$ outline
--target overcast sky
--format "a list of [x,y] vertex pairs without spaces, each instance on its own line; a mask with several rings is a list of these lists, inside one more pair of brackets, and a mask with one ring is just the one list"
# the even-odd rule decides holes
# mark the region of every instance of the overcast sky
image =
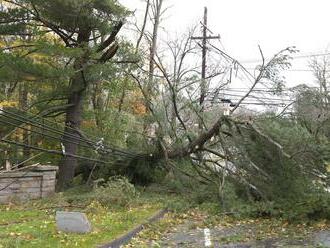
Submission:
[[[259,58],[258,45],[260,45],[265,55],[269,57],[280,50],[289,46],[295,46],[299,49],[301,54],[310,54],[323,53],[327,51],[330,45],[330,32],[329,28],[330,20],[330,0],[165,0],[165,5],[170,7],[162,24],[166,29],[169,34],[182,33],[190,26],[197,23],[202,19],[204,6],[208,7],[209,21],[209,28],[216,34],[220,34],[222,43],[229,54],[241,61],[247,61],[254,60]],[[313,79],[311,72],[299,71],[291,71],[287,74],[288,86],[292,86],[300,83],[310,83]],[[131,10],[137,10],[137,16],[141,15],[145,6],[144,0],[121,0],[119,1]],[[308,63],[309,59],[296,59],[293,64],[293,70],[309,70]],[[253,67],[253,65],[246,64],[247,67]]]

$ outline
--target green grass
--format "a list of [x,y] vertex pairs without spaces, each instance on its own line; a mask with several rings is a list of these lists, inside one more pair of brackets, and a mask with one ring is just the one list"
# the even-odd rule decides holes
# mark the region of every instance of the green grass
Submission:
[[[61,247],[76,247],[85,248],[95,247],[100,244],[106,243],[125,233],[134,227],[144,222],[162,207],[158,204],[151,204],[140,201],[138,204],[124,207],[122,206],[105,207],[95,201],[88,202],[88,206],[75,208],[75,206],[63,207],[67,203],[63,200],[63,196],[58,194],[54,197],[46,200],[35,201],[22,205],[14,205],[0,206],[0,248],[23,247],[42,247],[44,248],[49,247],[54,248]],[[59,232],[56,229],[55,216],[56,210],[80,211],[86,213],[93,226],[93,231],[88,234],[71,234]]]

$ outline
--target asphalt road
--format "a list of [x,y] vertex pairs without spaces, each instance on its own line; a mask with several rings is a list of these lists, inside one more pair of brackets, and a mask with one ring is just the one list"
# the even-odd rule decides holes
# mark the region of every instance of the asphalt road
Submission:
[[[235,242],[240,233],[245,231],[244,226],[239,228],[219,228],[207,229],[191,228],[190,223],[186,223],[176,228],[175,232],[171,233],[162,239],[160,243],[160,247],[198,248],[202,247],[225,248],[260,248],[283,247],[291,248],[306,247],[316,248],[317,247],[330,247],[330,231],[324,231],[316,233],[309,237],[306,237],[302,240],[297,240],[288,238],[286,239],[271,239],[243,242]],[[223,242],[224,238],[227,240],[226,244]],[[229,239],[231,242],[227,243]]]

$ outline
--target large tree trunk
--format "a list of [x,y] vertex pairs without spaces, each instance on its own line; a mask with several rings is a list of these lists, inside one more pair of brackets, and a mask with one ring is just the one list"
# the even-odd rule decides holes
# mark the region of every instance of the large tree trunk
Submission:
[[[66,116],[65,127],[63,137],[64,157],[59,167],[59,176],[57,186],[57,191],[62,191],[70,186],[74,177],[76,167],[78,162],[76,157],[69,156],[65,156],[65,154],[77,155],[80,136],[76,130],[80,129],[83,107],[83,98],[87,85],[87,83],[84,76],[85,66],[89,59],[88,51],[81,58],[77,58],[74,64],[74,68],[76,72],[74,76],[72,77],[69,91],[68,104],[73,106],[68,107],[66,111]],[[91,30],[82,30],[78,37],[78,42],[81,47],[88,46],[88,41],[91,34]]]
[[66,113],[66,122],[65,120],[66,126],[64,131],[63,140],[63,144],[65,152],[64,157],[61,164],[59,168],[58,190],[62,190],[70,186],[71,183],[74,176],[75,169],[77,166],[77,158],[69,156],[65,156],[65,154],[73,154],[73,155],[77,154],[78,146],[78,141],[80,137],[78,133],[73,129],[79,129],[81,124],[81,118],[83,102],[83,94],[82,90],[77,92],[72,92],[67,102],[74,105],[71,107],[69,107]]

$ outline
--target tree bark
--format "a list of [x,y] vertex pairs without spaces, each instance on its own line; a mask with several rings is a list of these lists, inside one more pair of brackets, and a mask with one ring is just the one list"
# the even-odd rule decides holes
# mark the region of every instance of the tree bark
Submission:
[[[71,83],[69,91],[68,104],[73,106],[68,107],[66,111],[66,117],[65,126],[62,143],[64,148],[63,154],[64,156],[59,167],[59,176],[57,186],[57,190],[60,191],[64,190],[70,186],[74,177],[75,169],[78,163],[77,158],[70,156],[65,156],[66,153],[71,154],[77,154],[80,135],[76,130],[80,130],[82,116],[83,106],[83,98],[87,85],[84,75],[85,66],[89,59],[88,48],[86,48],[87,50],[85,54],[81,58],[77,58],[74,64],[74,68],[76,72],[71,79]],[[79,34],[78,39],[78,43],[80,47],[88,46],[88,41],[91,34],[91,30],[82,30]]]
[[[156,1],[156,2],[153,7],[154,9],[154,17],[153,15],[154,21],[152,35],[152,37],[150,43],[149,65],[148,76],[148,81],[146,89],[147,94],[150,95],[152,92],[154,81],[155,62],[155,58],[157,49],[158,34],[160,22],[163,0],[159,0],[161,1]],[[147,111],[150,107],[149,106],[149,101],[146,101]]]
[[[19,107],[21,111],[27,111],[28,107],[28,93],[27,84],[24,82],[22,82],[19,88]],[[22,140],[25,145],[29,145],[30,141],[30,134],[28,130],[27,129],[23,129],[25,130],[22,130]],[[30,148],[26,147],[24,147],[23,150],[23,155],[24,159],[26,159],[30,157]]]
[[73,129],[79,129],[81,124],[81,118],[83,98],[83,92],[72,92],[68,100],[68,104],[73,104],[74,106],[68,108],[66,115],[66,122],[65,120],[66,126],[64,132],[63,139],[64,153],[64,157],[62,163],[59,167],[59,172],[58,189],[61,190],[69,187],[71,183],[74,176],[74,172],[77,165],[77,159],[73,157],[65,156],[65,153],[77,154],[78,146],[75,142],[79,139],[79,134]]

